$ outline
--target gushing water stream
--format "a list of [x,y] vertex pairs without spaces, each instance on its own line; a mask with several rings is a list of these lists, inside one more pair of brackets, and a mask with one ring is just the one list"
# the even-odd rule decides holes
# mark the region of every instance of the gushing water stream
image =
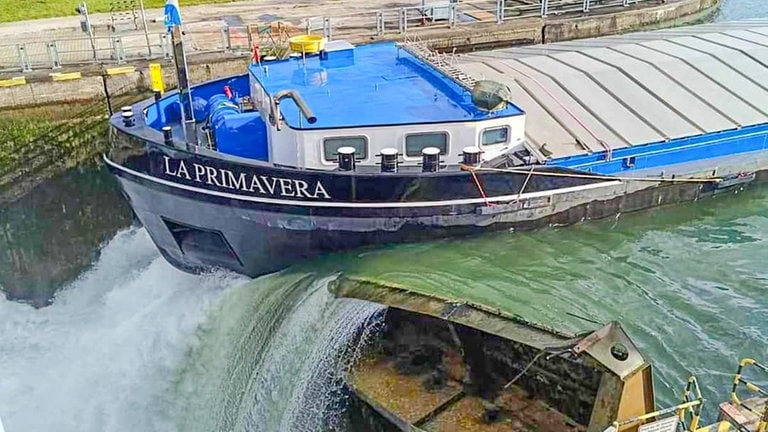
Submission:
[[344,396],[340,378],[364,342],[377,328],[383,307],[356,300],[335,300],[326,288],[330,278],[305,274],[275,274],[246,284],[246,279],[223,271],[197,277],[177,271],[160,257],[143,229],[132,229],[122,232],[106,245],[93,268],[60,292],[52,306],[36,311],[29,306],[0,299],[0,375],[0,413],[8,431],[219,431],[315,431],[334,426],[340,419]]
[[225,273],[215,273],[200,277],[184,274],[170,267],[157,253],[144,230],[132,229],[120,233],[103,248],[101,256],[92,269],[61,291],[52,306],[37,311],[28,305],[7,301],[0,295],[0,413],[8,432],[45,431],[81,431],[174,430],[169,408],[175,372],[187,349],[189,339],[206,317],[206,310],[232,287],[245,279]]
[[316,431],[335,427],[340,420],[344,395],[341,376],[379,326],[383,306],[350,299],[335,300],[326,288],[330,278],[317,278],[311,275],[280,274],[258,279],[258,283],[246,285],[230,295],[214,315],[213,326],[204,330],[199,336],[199,343],[189,354],[179,385],[176,399],[184,402],[180,410],[181,430],[196,431],[222,430],[245,431]]

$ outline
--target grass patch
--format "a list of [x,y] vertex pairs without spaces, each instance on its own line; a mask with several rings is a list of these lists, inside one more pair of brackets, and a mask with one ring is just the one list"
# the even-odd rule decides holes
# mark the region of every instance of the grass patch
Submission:
[[[34,19],[76,15],[75,9],[81,2],[77,0],[0,0],[0,23],[5,22],[10,22]],[[109,12],[111,0],[87,0],[86,2],[90,13]],[[183,15],[183,6],[188,6],[204,4],[229,3],[234,2],[239,0],[181,0],[182,10]],[[145,8],[161,8],[165,5],[165,0],[144,0]]]

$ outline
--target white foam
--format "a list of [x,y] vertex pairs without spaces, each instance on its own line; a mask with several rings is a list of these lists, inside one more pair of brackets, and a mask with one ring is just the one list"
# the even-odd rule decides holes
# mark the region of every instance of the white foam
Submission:
[[383,306],[354,299],[336,299],[328,290],[328,283],[335,276],[288,271],[262,277],[232,290],[218,306],[190,344],[192,348],[181,370],[176,394],[179,429],[188,432],[233,431],[264,432],[298,432],[324,430],[337,430],[344,420],[342,414],[344,393],[341,379],[352,362],[381,327]]
[[178,364],[183,361],[189,340],[206,316],[206,310],[229,289],[245,279],[223,272],[200,276],[185,274],[173,268],[159,256],[144,230],[132,229],[118,234],[104,249],[96,265],[60,293],[52,306],[39,310],[0,298],[0,410],[8,432],[31,431],[155,431],[174,430],[173,415],[169,410]]
[[354,299],[337,299],[326,288],[330,279],[326,278],[317,281],[306,297],[293,309],[269,340],[266,354],[256,369],[244,399],[247,403],[244,413],[239,414],[243,423],[236,430],[255,431],[266,430],[299,432],[323,430],[323,423],[336,421],[332,407],[342,394],[341,381],[342,376],[356,356],[359,345],[367,342],[365,337],[360,338],[360,329],[365,335],[376,331],[379,327],[368,322],[383,306]]

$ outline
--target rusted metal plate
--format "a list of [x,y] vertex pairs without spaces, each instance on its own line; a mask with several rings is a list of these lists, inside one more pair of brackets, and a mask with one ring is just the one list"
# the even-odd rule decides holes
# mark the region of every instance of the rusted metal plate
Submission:
[[331,289],[337,296],[362,299],[409,311],[428,315],[464,325],[542,350],[554,347],[562,347],[578,341],[575,335],[556,330],[492,308],[487,306],[438,296],[433,294],[419,292],[408,288],[359,278],[341,277],[331,284]]

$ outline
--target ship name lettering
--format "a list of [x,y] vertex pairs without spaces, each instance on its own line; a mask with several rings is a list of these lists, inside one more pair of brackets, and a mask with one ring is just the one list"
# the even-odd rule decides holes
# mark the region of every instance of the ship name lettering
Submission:
[[164,156],[164,174],[172,177],[185,179],[194,182],[244,192],[283,197],[292,197],[316,199],[332,199],[321,182],[317,181],[313,184],[304,180],[276,177],[238,172],[222,168],[216,168],[194,162],[187,162],[173,159],[168,156]]

